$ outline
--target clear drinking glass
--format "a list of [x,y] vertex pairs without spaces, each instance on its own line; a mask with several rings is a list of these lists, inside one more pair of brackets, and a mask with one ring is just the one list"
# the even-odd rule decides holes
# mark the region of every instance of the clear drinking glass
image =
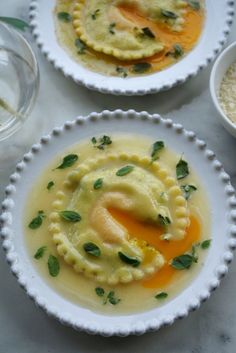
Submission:
[[39,71],[37,62],[33,52],[30,46],[23,36],[17,31],[11,27],[0,22],[0,141],[5,139],[20,129],[26,120],[33,106],[38,92],[39,82]]

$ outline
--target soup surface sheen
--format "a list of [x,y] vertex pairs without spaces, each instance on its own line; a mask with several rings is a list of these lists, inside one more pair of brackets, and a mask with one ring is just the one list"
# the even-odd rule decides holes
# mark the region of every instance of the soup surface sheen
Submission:
[[[148,310],[163,304],[177,296],[197,275],[203,265],[207,242],[210,238],[210,215],[206,194],[191,166],[187,163],[188,174],[184,157],[169,150],[164,141],[154,141],[146,136],[125,134],[108,136],[97,136],[90,140],[85,140],[58,155],[35,182],[25,206],[25,242],[34,265],[40,274],[53,289],[68,300],[94,311],[111,315],[126,314]],[[76,212],[72,214],[62,216],[64,210]],[[176,165],[180,167],[176,175]],[[182,177],[177,181],[177,174]]]
[[[197,43],[203,30],[205,11],[203,0],[196,1],[180,0],[154,0],[150,1],[144,0],[131,0],[96,1],[88,2],[80,0],[57,0],[54,14],[57,38],[59,43],[74,60],[93,71],[110,76],[118,76],[123,78],[148,74],[162,70],[184,58],[194,47]],[[107,7],[102,9],[102,5]]]

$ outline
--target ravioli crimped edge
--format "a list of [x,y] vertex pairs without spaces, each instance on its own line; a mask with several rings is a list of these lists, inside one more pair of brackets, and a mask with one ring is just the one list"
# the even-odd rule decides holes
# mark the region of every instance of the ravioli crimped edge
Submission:
[[100,52],[114,57],[120,60],[135,60],[150,57],[164,49],[164,45],[160,42],[153,42],[155,45],[152,49],[150,45],[151,40],[149,40],[149,47],[138,50],[135,53],[134,50],[126,50],[120,49],[104,44],[100,44],[91,38],[86,32],[82,25],[83,17],[83,7],[85,6],[86,0],[78,0],[74,8],[73,15],[73,25],[76,33],[83,42],[89,47],[97,52]]
[[[58,191],[56,195],[57,197],[52,204],[53,210],[50,215],[50,223],[49,230],[53,236],[53,240],[56,245],[58,253],[62,256],[67,263],[72,266],[76,272],[83,273],[86,277],[93,278],[97,281],[102,283],[107,282],[108,284],[115,285],[119,283],[127,283],[136,280],[140,280],[152,274],[163,266],[165,261],[160,253],[156,249],[156,256],[153,262],[146,267],[141,264],[139,268],[135,268],[126,264],[122,265],[111,274],[106,274],[104,270],[96,264],[87,260],[86,256],[82,256],[73,246],[61,228],[61,221],[59,213],[64,207],[63,201],[66,195],[64,191]],[[143,167],[149,167],[152,172],[158,177],[169,190],[169,194],[175,207],[175,212],[172,216],[175,231],[175,237],[171,234],[167,234],[167,239],[181,240],[185,234],[185,230],[189,223],[187,204],[175,179],[168,174],[167,170],[160,166],[159,162],[150,163],[150,158],[144,156],[140,157],[140,155],[121,152],[122,153],[112,153],[101,156],[95,159],[92,158],[80,165],[79,170],[75,170],[69,173],[67,179],[64,183],[64,188],[70,188],[91,170],[101,166],[104,163],[111,161],[119,161],[133,163]],[[132,239],[126,242],[125,247],[132,247],[136,239]]]

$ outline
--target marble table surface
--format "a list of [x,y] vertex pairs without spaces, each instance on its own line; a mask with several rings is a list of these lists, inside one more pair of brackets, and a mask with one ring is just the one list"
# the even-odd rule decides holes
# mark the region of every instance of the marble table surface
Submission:
[[[91,353],[100,351],[104,353],[113,352],[158,353],[230,353],[235,352],[236,340],[236,306],[235,302],[236,284],[236,260],[231,264],[228,276],[223,280],[220,287],[200,309],[172,326],[153,333],[149,333],[138,337],[116,338],[106,338],[79,333],[70,328],[63,326],[40,310],[29,300],[10,272],[3,251],[0,251],[0,353]],[[209,90],[209,78],[211,66],[204,70],[197,77],[190,80],[186,83],[167,92],[141,97],[116,97],[93,92],[77,85],[57,71],[44,58],[36,47],[30,33],[25,35],[32,44],[38,59],[41,76],[40,90],[36,104],[30,118],[21,131],[5,142],[0,143],[0,202],[4,195],[4,189],[15,164],[30,147],[32,143],[38,141],[41,135],[47,133],[56,125],[61,125],[65,120],[69,120],[79,115],[85,115],[93,111],[100,111],[104,109],[113,110],[117,108],[143,110],[160,114],[182,124],[188,129],[195,131],[199,137],[205,140],[210,148],[215,151],[219,160],[223,162],[226,170],[231,176],[233,184],[236,188],[236,166],[235,162],[236,140],[227,133],[221,125],[211,100]],[[1,0],[0,9],[1,16],[16,16],[28,20],[28,12],[29,0]],[[228,42],[236,41],[236,25],[234,25]]]

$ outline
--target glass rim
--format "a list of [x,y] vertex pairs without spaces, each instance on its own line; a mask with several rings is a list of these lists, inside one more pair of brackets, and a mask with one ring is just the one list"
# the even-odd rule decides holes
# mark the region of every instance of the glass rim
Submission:
[[[21,104],[16,111],[17,114],[23,117],[20,119],[16,119],[16,114],[12,114],[12,119],[4,127],[4,124],[0,132],[0,142],[6,139],[16,133],[24,124],[28,119],[31,111],[35,103],[36,98],[38,94],[40,79],[40,74],[38,62],[36,56],[27,39],[18,30],[14,28],[10,25],[1,21],[0,22],[0,33],[2,27],[9,32],[15,39],[23,44],[26,55],[29,55],[29,59],[24,57],[19,54],[19,57],[25,61],[30,68],[34,72],[35,80],[35,88],[32,92],[32,94],[27,105]],[[14,54],[17,54],[11,46],[7,47],[0,44],[0,49],[14,52]]]

